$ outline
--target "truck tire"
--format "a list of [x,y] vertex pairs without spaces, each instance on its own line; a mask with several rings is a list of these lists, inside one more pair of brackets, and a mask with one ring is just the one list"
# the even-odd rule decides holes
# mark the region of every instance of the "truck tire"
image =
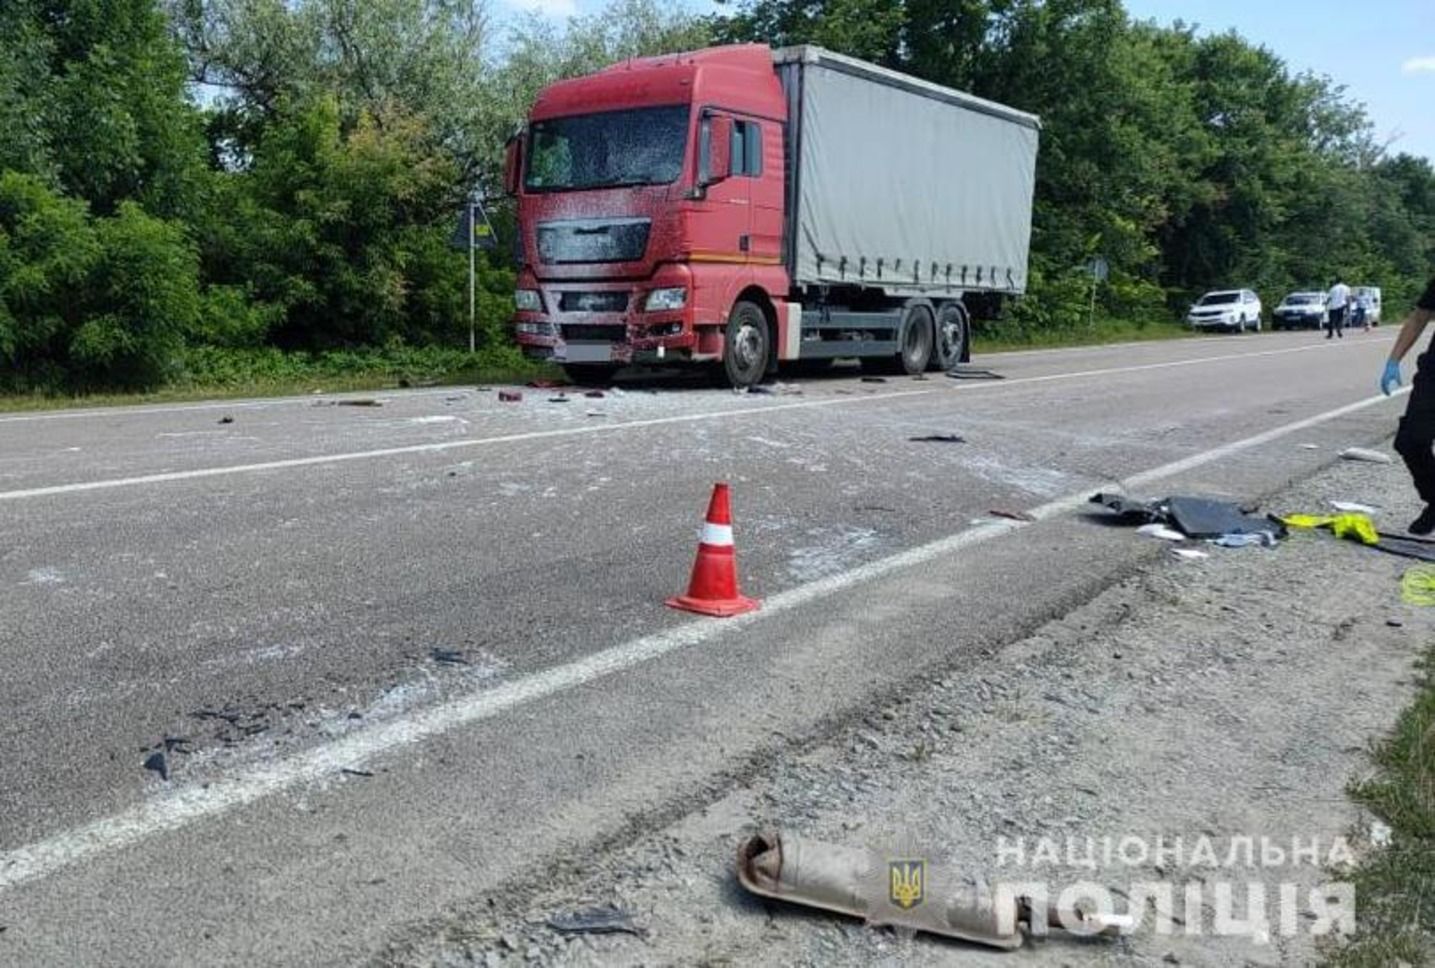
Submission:
[[936,340],[930,368],[946,371],[952,369],[960,363],[966,354],[969,335],[967,316],[964,306],[959,301],[947,301],[939,305],[936,316]]
[[588,363],[584,364],[564,364],[563,369],[568,379],[576,385],[592,387],[611,385],[614,376],[621,367],[615,364]]
[[729,316],[725,333],[721,370],[722,379],[731,387],[742,388],[759,383],[766,372],[771,345],[767,318],[761,307],[752,302],[744,300],[736,303]]
[[934,354],[935,330],[932,311],[928,305],[913,305],[908,308],[901,331],[897,365],[901,372],[911,375],[918,375],[926,370]]

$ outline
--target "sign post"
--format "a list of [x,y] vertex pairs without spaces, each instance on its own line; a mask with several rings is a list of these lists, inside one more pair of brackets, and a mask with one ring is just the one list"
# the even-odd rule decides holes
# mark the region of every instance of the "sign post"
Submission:
[[1109,275],[1109,264],[1103,256],[1097,255],[1088,262],[1087,269],[1092,273],[1092,280],[1088,318],[1088,327],[1094,330],[1094,312],[1097,288],[1098,283],[1107,279]]
[[469,198],[451,243],[456,248],[466,248],[468,252],[468,305],[469,327],[469,352],[473,354],[476,350],[476,252],[480,249],[494,249],[496,245],[495,233],[482,204],[483,197],[481,192],[475,191]]

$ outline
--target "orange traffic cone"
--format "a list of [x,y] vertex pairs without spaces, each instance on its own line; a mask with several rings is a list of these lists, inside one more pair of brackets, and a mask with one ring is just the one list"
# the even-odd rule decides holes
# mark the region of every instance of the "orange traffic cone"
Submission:
[[756,600],[742,596],[739,591],[731,522],[728,483],[717,483],[714,487],[687,593],[667,600],[667,606],[707,615],[729,617],[757,609],[760,603]]

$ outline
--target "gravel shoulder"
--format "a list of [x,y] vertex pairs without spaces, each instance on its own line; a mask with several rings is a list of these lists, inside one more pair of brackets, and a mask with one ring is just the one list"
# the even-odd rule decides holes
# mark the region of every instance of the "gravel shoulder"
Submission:
[[[802,755],[775,763],[694,814],[599,856],[566,865],[539,891],[489,898],[485,910],[461,912],[392,948],[379,959],[390,965],[617,964],[736,964],[863,965],[888,963],[1070,965],[1103,964],[1296,965],[1319,957],[1310,910],[1301,902],[1292,936],[1277,928],[1281,885],[1300,891],[1339,879],[1339,865],[1221,866],[1194,863],[1192,847],[1207,837],[1223,862],[1233,841],[1320,843],[1320,861],[1344,837],[1355,854],[1370,848],[1370,821],[1345,795],[1346,784],[1369,771],[1368,744],[1386,731],[1411,695],[1414,663],[1435,632],[1432,612],[1401,603],[1398,578],[1413,563],[1319,534],[1297,533],[1276,548],[1210,549],[1206,560],[1165,557],[1019,642],[962,662]],[[1235,882],[1238,909],[1250,882],[1266,885],[1272,926],[1266,935],[1214,936],[1209,930],[1160,932],[1150,917],[1128,938],[1092,942],[1053,936],[1008,954],[928,936],[912,936],[749,896],[736,884],[732,861],[742,839],[774,826],[789,834],[851,846],[924,851],[931,862],[990,880],[1095,881],[1127,894],[1135,884],[1203,885],[1201,923],[1210,929],[1216,882]],[[1397,532],[1417,509],[1403,467],[1339,462],[1268,501],[1267,510],[1323,512],[1330,498],[1380,505],[1377,525]],[[1185,843],[1183,854],[1087,868],[1066,861],[1010,871],[997,850],[1022,838],[1030,863],[1040,839],[1119,842],[1124,837]],[[605,903],[629,912],[645,934],[563,936],[545,925],[554,914]]]

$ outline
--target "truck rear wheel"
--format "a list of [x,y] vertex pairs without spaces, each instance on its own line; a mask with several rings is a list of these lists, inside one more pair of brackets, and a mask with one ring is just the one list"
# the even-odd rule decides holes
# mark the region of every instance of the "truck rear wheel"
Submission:
[[936,344],[932,362],[933,368],[943,370],[951,370],[961,362],[966,354],[969,332],[966,312],[961,303],[956,301],[947,301],[939,306],[936,317]]
[[929,306],[915,305],[908,308],[902,329],[900,349],[897,362],[901,371],[909,375],[919,375],[926,370],[933,356],[935,339],[933,317]]
[[735,303],[726,327],[722,360],[722,376],[727,384],[737,389],[759,383],[766,371],[770,349],[770,337],[766,315],[758,305],[746,300]]

